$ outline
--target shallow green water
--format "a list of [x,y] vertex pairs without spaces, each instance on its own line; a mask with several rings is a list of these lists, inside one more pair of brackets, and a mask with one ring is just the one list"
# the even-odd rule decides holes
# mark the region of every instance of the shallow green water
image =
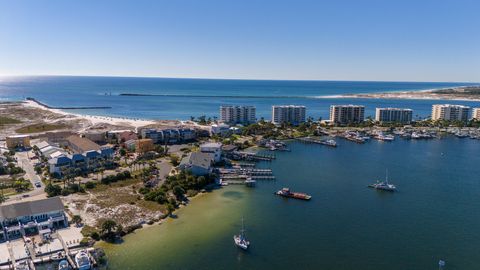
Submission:
[[[293,152],[277,153],[277,161],[259,165],[273,168],[278,181],[258,183],[255,189],[238,186],[230,186],[195,199],[189,206],[178,211],[178,219],[170,219],[166,223],[141,230],[126,237],[124,244],[114,245],[102,244],[108,255],[111,269],[374,269],[437,269],[439,258],[447,261],[447,269],[476,269],[480,262],[478,255],[480,238],[480,141],[452,138],[443,140],[421,141],[408,141],[398,140],[392,143],[372,142],[362,145],[341,141],[338,149],[295,143],[289,145]],[[232,235],[239,231],[241,216],[245,217],[248,236],[252,244],[249,252],[242,252],[233,245]],[[387,167],[391,181],[398,186],[399,192],[394,194],[378,192],[365,187],[370,183],[384,176]],[[313,195],[312,201],[308,202],[278,198],[271,193],[284,186]]]

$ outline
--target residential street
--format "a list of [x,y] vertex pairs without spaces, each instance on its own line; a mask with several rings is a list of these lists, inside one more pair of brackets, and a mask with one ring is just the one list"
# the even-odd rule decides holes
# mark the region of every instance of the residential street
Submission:
[[[25,200],[30,197],[43,197],[39,195],[46,196],[44,190],[45,187],[40,178],[36,173],[32,161],[28,158],[34,155],[32,151],[25,151],[21,152],[16,152],[15,157],[17,158],[18,166],[22,168],[25,172],[25,179],[29,180],[32,184],[33,190],[28,192],[12,196],[8,198],[7,202],[17,201],[21,200]],[[40,181],[41,187],[35,187],[35,183]]]

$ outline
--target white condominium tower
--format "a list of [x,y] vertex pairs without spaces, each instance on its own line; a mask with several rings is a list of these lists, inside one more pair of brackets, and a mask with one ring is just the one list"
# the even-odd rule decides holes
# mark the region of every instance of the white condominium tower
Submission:
[[412,116],[413,112],[411,109],[397,108],[376,108],[376,113],[375,120],[381,122],[391,122],[406,123],[410,123],[412,120]]
[[272,122],[275,124],[289,123],[293,125],[297,125],[306,121],[306,106],[286,105],[278,106],[280,105],[273,105],[272,108]]
[[250,124],[256,122],[256,108],[253,106],[220,106],[220,120],[225,123],[232,124]]
[[359,105],[331,105],[330,110],[330,121],[334,123],[342,124],[353,123],[359,123],[364,121],[365,106]]
[[464,121],[468,121],[470,112],[470,107],[466,106],[459,105],[443,104],[436,104],[432,106],[432,120]]
[[480,120],[480,108],[474,108],[473,110],[472,117],[473,119]]

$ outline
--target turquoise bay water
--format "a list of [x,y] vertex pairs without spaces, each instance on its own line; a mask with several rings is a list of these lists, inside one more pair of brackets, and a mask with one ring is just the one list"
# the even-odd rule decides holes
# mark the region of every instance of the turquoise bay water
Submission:
[[[449,138],[444,140],[379,142],[373,141],[362,146],[342,140],[338,149],[295,143],[290,144],[291,153],[277,153],[278,160],[260,165],[273,168],[278,181],[258,183],[255,189],[238,186],[230,186],[195,199],[191,205],[178,211],[179,218],[137,232],[125,237],[125,243],[118,245],[102,244],[109,256],[111,269],[361,269],[369,270],[392,269],[437,269],[438,259],[447,260],[447,269],[477,269],[480,261],[477,255],[480,242],[480,177],[480,142],[468,139]],[[297,104],[307,106],[307,115],[314,117],[328,117],[329,104],[350,103],[366,105],[366,115],[373,115],[375,107],[388,106],[413,108],[415,116],[429,116],[432,104],[442,101],[406,100],[317,98],[321,96],[355,93],[443,88],[467,84],[455,83],[295,81],[206,80],[191,79],[80,77],[27,77],[23,78],[0,78],[0,100],[20,100],[26,96],[34,97],[52,106],[112,106],[110,110],[82,110],[75,113],[136,117],[155,119],[185,119],[203,114],[217,116],[219,106],[225,104],[256,105],[258,117],[270,118],[271,104]],[[234,247],[232,236],[239,231],[241,216],[244,216],[252,246],[246,254]],[[392,182],[398,186],[399,192],[394,194],[377,192],[366,188],[368,184],[384,177],[387,167]],[[285,186],[314,195],[311,202],[290,200],[274,197],[273,192]],[[448,101],[451,103],[480,107],[480,102]],[[164,96],[118,96],[119,93],[155,94]]]
[[[362,146],[342,140],[338,149],[295,143],[289,144],[293,152],[277,153],[277,160],[270,163],[261,163],[261,167],[271,167],[278,177],[276,181],[258,183],[254,190],[241,186],[230,186],[195,199],[192,204],[178,211],[179,218],[128,235],[122,245],[104,245],[109,256],[111,269],[337,269],[341,270],[360,269],[370,270],[391,269],[438,269],[438,259],[446,259],[448,269],[477,269],[480,262],[477,254],[480,241],[480,203],[479,199],[480,145],[477,140],[449,138],[444,140],[416,141],[398,140],[392,143],[372,141]],[[238,232],[243,215],[252,245],[248,252],[239,251],[233,244],[232,235]],[[271,194],[284,186],[313,195],[311,202],[284,199]],[[383,179],[387,168],[392,183],[398,186],[398,193],[383,193],[365,187],[377,179]]]
[[[207,115],[211,117],[218,116],[219,106],[227,104],[253,105],[257,107],[257,118],[271,119],[271,105],[292,104],[307,106],[307,116],[328,118],[330,104],[362,104],[366,106],[366,115],[374,115],[375,107],[384,106],[405,107],[412,108],[416,116],[424,117],[431,113],[431,105],[439,101],[411,100],[386,100],[323,98],[318,97],[352,93],[366,93],[390,91],[420,90],[465,85],[469,83],[394,82],[342,81],[285,81],[187,79],[149,78],[103,77],[68,77],[51,76],[47,77],[0,77],[0,100],[20,100],[26,97],[33,97],[52,106],[111,106],[113,109],[73,111],[74,113],[156,119],[177,119],[186,120],[193,116]],[[120,93],[153,94],[163,96],[119,96]],[[452,101],[451,103],[479,106],[479,102],[470,102]]]

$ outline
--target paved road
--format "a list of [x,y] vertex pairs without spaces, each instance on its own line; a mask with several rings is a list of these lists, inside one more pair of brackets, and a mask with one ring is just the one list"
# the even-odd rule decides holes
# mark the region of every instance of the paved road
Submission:
[[[6,202],[14,202],[18,201],[25,200],[32,197],[39,198],[46,197],[44,190],[45,187],[40,178],[35,172],[32,160],[29,159],[29,157],[33,157],[34,155],[32,151],[24,151],[22,152],[16,152],[15,156],[17,159],[18,166],[22,168],[26,173],[24,177],[31,182],[32,186],[33,186],[33,190],[28,192],[16,195],[10,196]],[[40,181],[41,187],[35,187],[35,183]]]

